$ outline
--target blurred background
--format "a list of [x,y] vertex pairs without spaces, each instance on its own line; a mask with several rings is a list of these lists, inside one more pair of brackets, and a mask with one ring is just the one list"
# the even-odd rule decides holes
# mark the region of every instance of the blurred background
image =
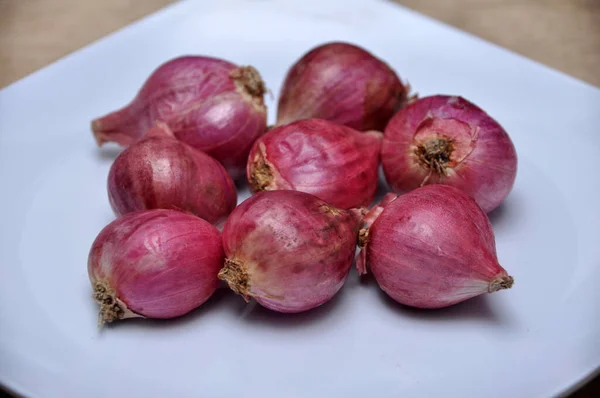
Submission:
[[[596,86],[600,86],[600,0],[387,0],[403,5],[578,78]],[[108,0],[96,1],[74,0],[0,0],[0,88],[18,80],[71,52],[152,12],[175,1],[173,0]],[[597,377],[583,388],[572,394],[569,398],[583,398],[600,397],[600,378]]]
[[[600,0],[388,0],[411,8],[583,80],[600,87]],[[4,87],[59,58],[174,1],[170,0],[105,0],[101,1],[69,0],[0,0],[0,87]]]

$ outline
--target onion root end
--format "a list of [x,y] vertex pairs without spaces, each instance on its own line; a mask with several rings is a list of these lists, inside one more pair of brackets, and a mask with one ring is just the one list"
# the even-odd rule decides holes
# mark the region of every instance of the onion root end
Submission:
[[247,303],[249,301],[251,296],[250,292],[249,277],[243,264],[239,261],[231,259],[226,259],[225,264],[218,274],[218,278],[226,282],[230,288],[232,290],[237,294],[241,295]]
[[454,149],[454,143],[452,139],[439,138],[438,138],[427,141],[426,143],[418,145],[415,151],[415,154],[420,164],[425,168],[431,172],[434,172],[440,176],[448,176],[447,168],[450,166],[451,159],[451,155]]
[[126,304],[116,297],[116,294],[112,288],[107,284],[100,281],[95,282],[93,287],[94,291],[93,298],[100,306],[98,325],[101,326],[105,323],[109,323],[118,320],[129,318],[142,317],[141,315],[135,313],[127,308]]
[[250,181],[251,189],[255,192],[259,192],[272,189],[273,175],[271,166],[267,163],[263,157],[261,157],[257,159],[256,158],[253,169],[250,175]]
[[255,107],[262,111],[266,111],[266,108],[264,104],[264,95],[267,91],[265,84],[257,70],[251,66],[244,66],[231,71],[230,76],[234,81],[239,91],[241,91],[244,96],[250,100]]

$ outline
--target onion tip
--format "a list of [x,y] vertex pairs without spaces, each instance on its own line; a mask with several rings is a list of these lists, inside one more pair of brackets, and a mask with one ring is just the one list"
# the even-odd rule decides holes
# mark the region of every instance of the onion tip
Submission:
[[489,283],[488,292],[490,293],[505,289],[509,289],[513,286],[514,282],[514,278],[512,276],[504,275],[505,276],[500,276],[495,278]]
[[101,147],[107,140],[102,132],[102,124],[100,120],[96,119],[91,122],[91,129],[95,140],[98,147]]
[[91,129],[96,143],[99,147],[108,142],[115,142],[122,146],[130,146],[135,140],[123,130],[121,126],[123,117],[122,110],[110,114],[100,118],[94,119],[91,123]]

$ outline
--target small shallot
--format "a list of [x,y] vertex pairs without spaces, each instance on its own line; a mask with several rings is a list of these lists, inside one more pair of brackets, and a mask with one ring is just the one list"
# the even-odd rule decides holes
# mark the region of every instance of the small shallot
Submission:
[[256,192],[268,190],[296,190],[310,193],[338,208],[346,209],[368,205],[372,201],[377,187],[380,146],[382,134],[375,131],[362,133],[348,127],[319,119],[307,119],[274,128],[257,140],[249,156],[247,168],[247,177],[252,190]]
[[157,123],[145,136],[122,152],[112,164],[108,178],[108,189],[110,203],[116,215],[122,215],[134,211],[160,208],[180,210],[192,213],[214,224],[224,220],[236,205],[237,199],[234,183],[221,164],[206,154],[174,138],[171,131],[165,123]]
[[116,142],[121,145],[127,146],[139,139],[157,121],[165,122],[171,129],[177,138],[197,149],[204,151],[222,163],[235,179],[242,177],[248,153],[254,141],[266,131],[266,109],[263,99],[265,85],[256,69],[250,66],[240,67],[223,60],[200,56],[184,56],[166,62],[153,72],[131,103],[121,109],[93,121],[92,130],[98,145],[108,142]]
[[511,288],[514,280],[498,263],[493,230],[487,217],[473,199],[458,189],[443,185],[428,185],[397,198],[387,195],[381,205],[375,208],[365,218],[366,224],[372,223],[368,229],[360,230],[359,245],[363,247],[357,262],[358,271],[363,274],[370,270],[380,286],[391,298],[404,305],[421,308],[439,308],[449,306],[481,294]]
[[409,87],[404,85],[394,71],[384,62],[365,50],[355,45],[341,42],[333,42],[316,47],[307,53],[295,63],[289,71],[285,80],[278,104],[277,124],[282,125],[298,120],[312,118],[320,118],[348,126],[361,131],[372,130],[382,130],[395,111],[407,102]]
[[312,195],[303,192],[282,190],[261,192],[246,200],[230,214],[223,231],[223,243],[226,255],[225,265],[218,277],[227,282],[230,288],[247,300],[253,298],[264,307],[283,313],[297,313],[317,307],[331,299],[342,286],[350,270],[355,252],[357,234],[361,212],[337,209]]
[[117,219],[104,228],[93,243],[88,260],[88,272],[92,286],[94,299],[100,305],[99,324],[126,318],[139,317],[168,319],[183,315],[198,307],[210,297],[219,285],[218,273],[223,263],[224,255],[219,231],[206,221],[189,214],[170,210],[150,210],[131,213]]
[[453,186],[462,190],[473,197],[485,212],[489,212],[498,206],[510,192],[516,177],[517,167],[517,156],[512,141],[504,129],[484,111],[462,97],[439,95],[419,99],[402,109],[392,118],[386,128],[382,146],[381,159],[387,181],[395,192],[405,192],[427,184],[444,184]]

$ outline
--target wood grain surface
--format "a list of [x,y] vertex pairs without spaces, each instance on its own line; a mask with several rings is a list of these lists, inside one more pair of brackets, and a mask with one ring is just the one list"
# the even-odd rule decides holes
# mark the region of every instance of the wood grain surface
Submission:
[[[595,85],[600,87],[600,0],[392,0],[411,8]],[[0,0],[0,88],[18,80],[71,52],[168,4],[174,0]],[[600,397],[600,377],[570,397],[575,398]]]

